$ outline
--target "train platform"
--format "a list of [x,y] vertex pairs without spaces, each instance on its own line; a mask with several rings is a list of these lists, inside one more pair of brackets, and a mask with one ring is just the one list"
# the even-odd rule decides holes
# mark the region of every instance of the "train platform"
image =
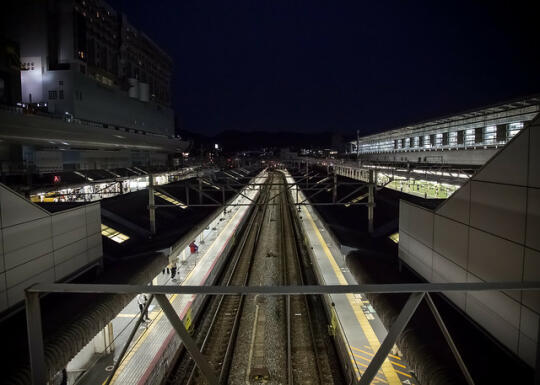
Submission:
[[[153,383],[163,375],[166,368],[162,363],[163,357],[177,350],[180,344],[179,338],[156,301],[149,306],[149,322],[142,324],[112,379],[111,384],[121,385],[136,384],[140,385]],[[197,253],[191,253],[188,248],[180,253],[175,262],[178,267],[175,279],[171,278],[170,270],[165,269],[153,279],[152,284],[157,285],[205,285],[212,284],[218,264],[222,262],[221,257],[226,254],[226,247],[247,215],[250,206],[231,206],[217,220],[195,239],[199,247]],[[140,315],[136,297],[117,316],[112,322],[116,349],[113,353],[115,362],[122,347],[127,342],[128,336]],[[77,384],[104,384],[108,379],[113,363],[111,357],[104,363],[98,362]],[[188,328],[191,321],[191,309],[196,297],[195,295],[175,295],[169,297],[172,306]],[[243,193],[246,197],[238,196],[233,203],[248,203],[247,197],[254,199],[260,190],[248,186]],[[262,183],[266,177],[265,172],[257,177],[257,183]]]
[[[347,294],[345,295],[328,295],[329,302],[333,304],[332,309],[331,321],[337,332],[341,333],[350,362],[349,366],[354,371],[357,381],[364,372],[388,332],[365,296],[361,294]],[[308,244],[311,248],[312,262],[321,285],[352,284],[357,284],[345,263],[345,258],[338,244],[329,233],[314,207],[306,205],[301,207],[300,214],[301,218],[300,222]],[[384,362],[379,372],[372,383],[396,385],[417,383],[410,373],[407,365],[403,358],[399,356],[399,352],[395,350],[396,354],[391,354]],[[296,186],[291,188],[292,199],[302,201],[305,197],[300,188],[296,196]],[[294,179],[286,172],[287,183],[294,183]]]

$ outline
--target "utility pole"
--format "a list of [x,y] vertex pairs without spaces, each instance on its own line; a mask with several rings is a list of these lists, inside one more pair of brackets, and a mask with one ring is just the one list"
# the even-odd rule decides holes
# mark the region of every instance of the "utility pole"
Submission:
[[371,235],[372,234],[374,230],[374,223],[373,225],[374,217],[374,208],[375,204],[374,199],[374,192],[375,188],[374,177],[374,172],[373,170],[369,170],[368,201],[368,231]]
[[332,199],[333,203],[336,203],[337,197],[337,175],[334,170],[333,177],[333,188]]
[[356,150],[356,154],[357,162],[359,158],[359,154],[360,140],[359,131],[357,128],[356,135],[357,133]]
[[150,231],[152,235],[156,234],[155,210],[154,182],[153,177],[153,176],[154,175],[150,174],[149,175],[149,183],[148,187],[149,197],[148,195],[149,200],[149,204],[150,224]]
[[198,190],[199,200],[199,204],[202,204],[202,180],[200,176],[198,178]]

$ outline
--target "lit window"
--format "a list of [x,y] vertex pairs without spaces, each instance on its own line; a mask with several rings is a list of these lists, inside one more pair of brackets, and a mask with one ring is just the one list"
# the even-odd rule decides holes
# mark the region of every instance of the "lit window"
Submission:
[[187,207],[186,205],[182,203],[177,200],[172,198],[157,191],[155,191],[154,194],[160,198],[161,198],[176,206],[178,206],[182,208],[182,209],[186,209]]
[[101,234],[114,241],[118,243],[122,243],[130,238],[130,237],[106,225],[102,224],[101,225]]

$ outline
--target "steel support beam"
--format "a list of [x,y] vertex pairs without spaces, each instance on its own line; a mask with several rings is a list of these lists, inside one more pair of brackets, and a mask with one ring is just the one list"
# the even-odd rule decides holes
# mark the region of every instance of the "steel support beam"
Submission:
[[199,200],[199,204],[202,204],[202,180],[200,176],[198,179],[198,186]]
[[148,175],[149,180],[148,191],[149,204],[150,226],[150,231],[152,235],[156,235],[156,228],[155,213],[156,205],[155,207],[154,185],[154,179],[152,174]]
[[380,284],[342,285],[311,285],[269,286],[190,286],[186,285],[176,286],[155,285],[151,286],[141,285],[105,284],[48,283],[38,283],[27,289],[28,292],[39,293],[90,293],[113,294],[137,294],[141,293],[156,294],[198,294],[221,295],[255,294],[272,295],[307,295],[330,294],[367,293],[405,293],[428,292],[463,291],[540,290],[540,282],[474,282],[452,283],[414,283]]
[[535,385],[540,385],[540,320],[539,318],[538,324],[537,341],[536,356]]
[[46,384],[48,380],[45,364],[41,314],[39,292],[25,292],[26,310],[27,330],[31,372],[32,385],[39,385]]
[[183,323],[170,303],[165,294],[157,294],[156,298],[166,316],[179,336],[184,346],[195,362],[201,373],[210,385],[218,385],[218,379],[210,365],[206,359],[199,350],[195,342],[191,337],[185,328]]
[[372,234],[374,230],[374,191],[375,187],[374,180],[374,174],[373,170],[369,170],[368,201],[368,231],[371,235]]
[[426,293],[426,301],[437,323],[443,334],[445,339],[449,346],[459,366],[466,381],[470,385],[474,385],[474,381],[471,376],[456,346],[438,310],[429,293]]
[[382,364],[387,357],[399,336],[405,328],[426,293],[418,292],[410,295],[405,305],[390,329],[386,337],[368,366],[366,370],[360,379],[359,385],[369,385],[372,381],[379,370]]
[[332,202],[335,203],[336,203],[337,197],[337,175],[334,171],[333,178],[333,185],[332,198]]

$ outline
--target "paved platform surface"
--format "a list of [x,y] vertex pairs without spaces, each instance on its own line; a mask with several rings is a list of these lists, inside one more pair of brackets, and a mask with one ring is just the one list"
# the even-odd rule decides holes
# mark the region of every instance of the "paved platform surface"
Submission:
[[[348,346],[349,358],[359,380],[387,333],[381,321],[365,296],[361,294],[341,294],[339,295],[330,295],[331,300],[335,305],[336,318]],[[313,262],[323,281],[320,285],[344,285],[357,283],[346,266],[344,256],[336,242],[325,228],[316,210],[311,206],[301,206],[301,224],[306,235],[308,243],[312,248]],[[372,383],[396,385],[407,384],[415,384],[416,382],[409,373],[409,369],[403,359],[397,355],[390,355],[384,362],[379,372]],[[296,186],[292,186],[291,190],[292,198],[296,199]],[[298,194],[299,202],[305,198],[303,193],[299,189]],[[287,181],[290,183],[294,181],[287,173]]]
[[[178,271],[174,280],[166,270],[154,278],[153,285],[205,285],[208,277],[222,255],[223,250],[234,234],[248,211],[250,206],[235,206],[227,209],[227,213],[222,215],[208,228],[195,239],[199,247],[198,253],[192,254],[187,250],[180,253],[177,260]],[[150,304],[149,312],[150,321],[141,325],[134,338],[111,383],[116,385],[141,384],[145,383],[164,350],[175,336],[175,332],[157,303]],[[112,322],[115,343],[114,360],[117,360],[121,349],[125,344],[131,331],[140,315],[137,300],[133,299]],[[78,384],[101,384],[107,381],[112,365],[112,357],[105,361],[110,365],[104,366],[101,358]],[[196,295],[174,295],[169,297],[171,304],[182,319],[186,316]],[[258,194],[258,190],[245,190],[244,194],[253,199]],[[247,198],[240,196],[236,199],[238,203],[249,203]]]

